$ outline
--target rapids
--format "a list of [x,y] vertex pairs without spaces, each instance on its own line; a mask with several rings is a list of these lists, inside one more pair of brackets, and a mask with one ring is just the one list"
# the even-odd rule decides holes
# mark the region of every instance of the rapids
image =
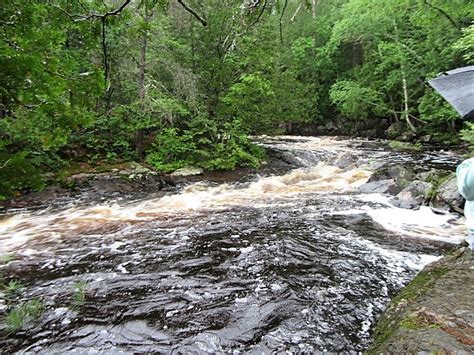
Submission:
[[[362,351],[369,346],[374,323],[390,299],[428,263],[436,259],[450,246],[464,237],[463,219],[451,214],[437,215],[427,206],[414,211],[392,207],[386,195],[361,193],[358,188],[368,180],[376,168],[386,165],[412,164],[432,168],[452,170],[459,159],[454,154],[425,152],[415,155],[392,152],[381,143],[331,138],[297,137],[257,137],[258,144],[276,151],[295,167],[284,173],[247,176],[243,181],[222,183],[207,181],[186,184],[180,189],[157,198],[112,200],[88,205],[73,203],[64,207],[48,206],[36,210],[8,209],[0,220],[0,254],[11,254],[15,259],[2,269],[7,278],[20,280],[24,286],[22,298],[41,298],[45,310],[38,320],[30,322],[19,333],[0,335],[0,346],[5,351],[60,353],[73,351],[81,353],[197,352]],[[85,303],[73,307],[74,289],[79,281],[85,282]],[[354,161],[343,168],[339,162],[349,156]]]

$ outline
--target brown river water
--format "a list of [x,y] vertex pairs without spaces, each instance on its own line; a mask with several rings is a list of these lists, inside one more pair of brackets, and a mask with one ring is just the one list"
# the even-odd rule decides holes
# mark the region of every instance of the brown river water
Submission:
[[[428,263],[437,259],[464,236],[463,219],[451,214],[436,214],[427,206],[414,211],[397,208],[389,204],[389,195],[362,193],[359,187],[367,182],[374,170],[383,166],[414,165],[426,170],[433,168],[453,170],[459,159],[449,152],[399,153],[390,151],[383,142],[307,137],[258,137],[257,143],[275,151],[293,164],[293,168],[276,174],[253,174],[240,181],[187,183],[158,197],[138,198],[132,194],[116,199],[84,203],[79,199],[34,209],[9,209],[0,218],[0,254],[12,255],[15,259],[2,268],[6,278],[20,280],[24,286],[18,301],[36,298],[42,301],[45,309],[39,319],[29,322],[17,333],[0,335],[0,349],[6,353],[142,353],[258,353],[315,351],[360,352],[370,345],[373,326],[390,299]],[[76,282],[84,282],[85,301],[78,306],[73,303]],[[354,162],[343,169],[336,162],[349,155]],[[0,309],[4,314],[7,306],[3,299]]]

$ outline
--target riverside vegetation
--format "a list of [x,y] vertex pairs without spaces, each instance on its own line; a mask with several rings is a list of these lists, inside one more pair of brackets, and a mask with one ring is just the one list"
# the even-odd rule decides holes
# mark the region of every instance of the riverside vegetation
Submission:
[[172,0],[73,1],[68,0],[34,1],[6,0],[0,12],[0,68],[0,200],[22,192],[41,189],[52,180],[61,178],[70,167],[85,164],[96,166],[134,161],[145,162],[156,170],[167,172],[186,166],[195,166],[209,171],[243,166],[258,167],[265,153],[249,141],[248,134],[277,133],[343,134],[387,137],[407,141],[421,139],[445,144],[464,140],[474,145],[474,127],[459,120],[458,115],[425,83],[442,71],[474,63],[474,8],[471,0],[340,0],[328,1],[306,0]]

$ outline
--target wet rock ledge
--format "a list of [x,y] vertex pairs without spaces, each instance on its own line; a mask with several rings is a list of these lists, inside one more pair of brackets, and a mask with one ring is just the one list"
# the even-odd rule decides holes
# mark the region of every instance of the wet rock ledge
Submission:
[[394,353],[431,353],[442,354],[461,353],[470,354],[474,353],[474,256],[468,248],[461,247],[449,255],[429,265],[397,296],[393,299],[389,306],[380,319],[375,330],[373,346],[368,350],[367,354]]

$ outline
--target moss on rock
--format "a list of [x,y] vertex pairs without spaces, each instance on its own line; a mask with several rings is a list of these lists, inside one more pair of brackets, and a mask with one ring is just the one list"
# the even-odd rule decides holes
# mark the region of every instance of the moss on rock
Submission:
[[374,342],[367,354],[393,353],[408,353],[424,351],[433,352],[441,351],[454,352],[474,351],[474,328],[470,325],[474,315],[474,305],[472,299],[472,293],[474,286],[474,276],[472,272],[474,265],[472,253],[466,249],[461,248],[442,259],[428,266],[404,289],[394,298],[380,319],[374,333]]

